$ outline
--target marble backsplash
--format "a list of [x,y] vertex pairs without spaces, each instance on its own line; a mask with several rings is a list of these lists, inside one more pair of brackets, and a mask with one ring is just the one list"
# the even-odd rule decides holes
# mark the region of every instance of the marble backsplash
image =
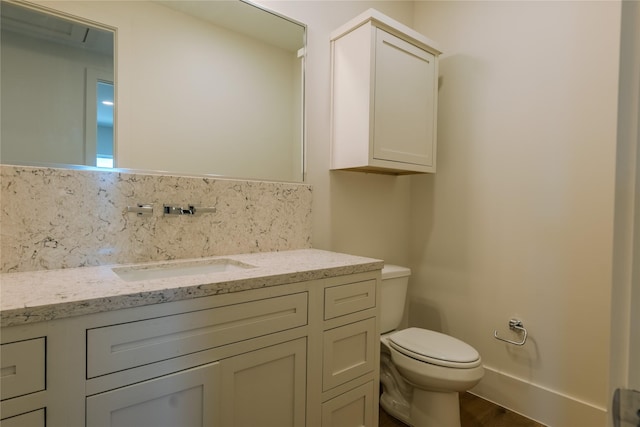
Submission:
[[[0,272],[16,272],[190,258],[311,248],[311,186],[303,184],[282,183],[91,170],[47,168],[1,165],[0,170]],[[217,211],[196,216],[162,216],[163,204],[215,207]],[[153,204],[153,216],[143,217],[126,211],[127,207],[139,204]]]

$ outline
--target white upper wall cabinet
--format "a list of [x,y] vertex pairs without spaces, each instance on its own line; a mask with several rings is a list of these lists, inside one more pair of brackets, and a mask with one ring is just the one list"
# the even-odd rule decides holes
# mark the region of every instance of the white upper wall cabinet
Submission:
[[436,132],[438,69],[438,56],[441,52],[434,42],[413,30],[373,9],[370,9],[333,32],[331,36],[332,76],[332,95],[331,168],[393,174],[404,174],[436,172]]

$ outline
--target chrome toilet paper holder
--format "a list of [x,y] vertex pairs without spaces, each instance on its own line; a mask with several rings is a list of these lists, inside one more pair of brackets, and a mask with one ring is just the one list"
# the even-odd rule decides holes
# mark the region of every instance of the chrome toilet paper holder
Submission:
[[521,320],[513,318],[509,320],[508,324],[510,329],[519,332],[523,334],[521,341],[516,341],[504,338],[498,336],[498,331],[494,329],[494,338],[517,346],[521,346],[525,344],[527,337],[527,330],[525,329]]

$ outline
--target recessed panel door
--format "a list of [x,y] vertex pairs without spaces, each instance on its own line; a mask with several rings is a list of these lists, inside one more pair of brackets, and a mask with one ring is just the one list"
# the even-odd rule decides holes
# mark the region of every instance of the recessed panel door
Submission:
[[394,161],[412,164],[432,166],[434,154],[435,99],[435,57],[428,52],[378,28],[376,39],[373,158],[381,160]]
[[239,427],[296,427],[305,425],[306,379],[306,337],[287,342],[220,361],[222,374],[221,389],[221,425]]
[[87,427],[214,427],[218,425],[216,418],[219,414],[217,396],[221,391],[215,389],[218,383],[219,363],[214,363],[195,368],[92,396],[86,399],[87,413]]

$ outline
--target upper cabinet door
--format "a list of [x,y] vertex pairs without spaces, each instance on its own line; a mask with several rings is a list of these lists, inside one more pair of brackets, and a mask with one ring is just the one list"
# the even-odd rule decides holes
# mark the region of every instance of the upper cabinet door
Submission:
[[375,10],[371,9],[333,32],[331,37],[332,75],[331,168],[395,174],[402,174],[436,172],[436,145],[438,56],[441,52],[432,41],[413,30]]
[[435,56],[422,49],[380,29],[376,29],[374,108],[373,159],[400,162],[434,168],[435,130]]

